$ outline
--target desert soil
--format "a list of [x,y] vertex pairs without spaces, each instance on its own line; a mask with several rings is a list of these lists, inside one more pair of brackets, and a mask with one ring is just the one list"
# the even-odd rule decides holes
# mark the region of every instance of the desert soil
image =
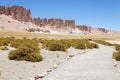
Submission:
[[75,55],[79,53],[84,53],[88,51],[92,51],[90,50],[80,50],[72,48],[72,47],[67,50],[67,52],[55,51],[50,51],[43,49],[42,49],[40,53],[43,57],[44,58],[43,61],[38,62],[34,62],[20,61],[9,60],[8,57],[9,51],[14,50],[14,48],[10,47],[9,46],[9,50],[4,50],[6,51],[0,50],[0,80],[29,80],[30,78],[34,78],[36,75],[41,74],[45,72],[54,65],[59,62],[66,58],[69,55]]
[[[113,47],[103,46],[105,45],[99,45],[100,47],[99,49],[89,52],[85,53],[87,54],[78,55],[74,57],[68,61],[64,63],[55,70],[50,74],[43,79],[42,80],[120,80],[120,73],[117,68],[113,66],[112,56],[114,49]],[[38,79],[40,80],[42,79]]]

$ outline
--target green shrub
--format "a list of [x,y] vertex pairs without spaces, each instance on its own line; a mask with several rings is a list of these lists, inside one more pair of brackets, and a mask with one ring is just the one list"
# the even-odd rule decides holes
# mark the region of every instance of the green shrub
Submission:
[[103,40],[94,40],[95,42],[105,45],[109,46],[113,46],[114,45],[110,43]]
[[114,52],[113,57],[115,59],[118,61],[120,61],[120,51],[116,51],[118,52]]
[[99,48],[99,46],[95,43],[91,43],[92,47],[95,48]]
[[0,46],[8,46],[9,44],[10,43],[8,38],[0,38]]
[[47,49],[51,51],[66,51],[66,49],[65,45],[56,41],[53,42],[53,41],[49,43],[48,44],[48,48]]
[[0,46],[0,50],[9,50],[7,46]]
[[86,44],[87,49],[92,49],[93,47],[92,43],[87,43],[89,44]]
[[74,48],[79,49],[86,49],[86,48],[85,44],[77,43],[79,44],[75,44],[74,47]]
[[120,50],[120,45],[116,45],[115,48],[116,46],[116,50]]
[[24,47],[20,48],[16,49],[18,50],[13,50],[9,52],[8,58],[11,60],[22,60],[34,62],[41,61],[43,59],[41,55],[39,53],[35,53],[33,49],[27,47]]
[[22,60],[34,62],[41,61],[43,59],[41,55],[39,54],[40,52],[40,50],[38,46],[40,45],[38,44],[39,42],[40,41],[35,38],[33,39],[22,38],[24,39],[15,39],[12,41],[11,42],[11,46],[16,48],[18,49],[9,52],[8,58],[11,60]]

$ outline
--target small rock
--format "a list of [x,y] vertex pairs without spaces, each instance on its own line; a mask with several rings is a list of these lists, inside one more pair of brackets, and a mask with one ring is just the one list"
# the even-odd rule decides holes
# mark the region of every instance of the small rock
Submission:
[[56,69],[58,66],[56,63],[53,67],[53,69]]
[[49,69],[45,72],[52,72],[52,69]]
[[48,73],[46,72],[42,73],[45,75],[48,75]]
[[41,74],[39,74],[33,78],[35,78],[35,80],[41,78],[45,77],[45,75]]

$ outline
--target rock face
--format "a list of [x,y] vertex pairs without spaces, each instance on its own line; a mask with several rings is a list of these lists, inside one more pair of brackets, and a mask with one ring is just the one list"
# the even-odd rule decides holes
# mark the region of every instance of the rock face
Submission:
[[[15,19],[19,21],[27,22],[31,22],[38,26],[39,27],[35,28],[33,27],[28,30],[29,29],[24,29],[31,32],[32,31],[36,31],[40,32],[38,31],[50,32],[51,29],[55,30],[53,31],[58,30],[60,33],[65,31],[69,33],[75,32],[77,32],[72,30],[76,30],[77,27],[78,33],[80,30],[80,32],[82,31],[91,33],[93,31],[92,28],[92,27],[84,25],[75,25],[75,20],[64,20],[59,18],[55,18],[45,19],[47,18],[42,19],[38,17],[39,18],[32,18],[31,13],[29,9],[28,10],[25,8],[21,6],[17,6],[16,5],[12,6],[0,6],[0,14],[11,15],[13,19]],[[109,31],[104,28],[99,28],[96,30],[102,31],[100,32],[106,33]],[[47,30],[43,29],[39,29],[39,28],[43,27],[41,28],[47,28]],[[48,29],[49,27],[49,31]]]
[[73,20],[63,20],[58,18],[54,18],[46,19],[47,18],[42,19],[38,18],[34,18],[32,21],[33,23],[39,26],[50,26],[52,28],[57,28],[55,29],[64,28],[65,29],[69,27],[70,28],[75,28],[75,21]]
[[109,31],[104,28],[98,28],[98,30],[103,31],[101,32],[107,33]]
[[85,31],[91,33],[91,27],[90,26],[82,25],[77,25],[79,26],[75,26],[80,30]]
[[4,6],[0,6],[0,14],[10,15],[15,19],[20,20],[18,21],[30,22],[32,19],[30,10],[28,10],[24,8],[21,6],[17,6],[13,5],[15,6],[6,6],[8,7]]

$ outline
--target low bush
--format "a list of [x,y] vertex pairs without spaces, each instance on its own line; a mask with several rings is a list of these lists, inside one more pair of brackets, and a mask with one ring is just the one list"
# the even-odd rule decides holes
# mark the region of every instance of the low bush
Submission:
[[11,60],[23,60],[27,61],[36,62],[41,61],[43,59],[41,55],[39,54],[40,52],[38,41],[38,40],[34,38],[35,39],[30,39],[25,38],[21,39],[15,39],[12,41],[11,42],[11,46],[17,48],[16,50],[13,50],[9,52],[8,58]]
[[60,41],[50,41],[52,42],[48,43],[47,48],[48,50],[53,51],[66,51],[66,48],[64,44],[60,43],[58,42]]
[[88,43],[87,45],[86,43],[86,48],[88,49],[92,49],[93,48],[93,44],[92,43]]
[[9,50],[7,46],[0,46],[0,50]]
[[108,42],[107,42],[103,40],[94,40],[95,42],[105,45],[110,46],[114,46]]
[[43,59],[41,55],[35,51],[34,50],[34,49],[24,46],[25,47],[21,47],[16,50],[13,50],[9,52],[8,58],[11,60],[22,60],[34,62],[41,61]]
[[0,46],[8,46],[9,44],[10,43],[8,38],[0,38]]
[[79,49],[86,49],[86,48],[85,44],[77,43],[79,44],[75,44],[74,47],[74,48]]
[[120,45],[115,45],[116,49],[116,50],[120,50]]
[[120,61],[120,51],[116,51],[118,52],[114,52],[113,57],[115,59],[118,61]]
[[99,48],[99,46],[95,43],[91,43],[92,47],[95,48]]

